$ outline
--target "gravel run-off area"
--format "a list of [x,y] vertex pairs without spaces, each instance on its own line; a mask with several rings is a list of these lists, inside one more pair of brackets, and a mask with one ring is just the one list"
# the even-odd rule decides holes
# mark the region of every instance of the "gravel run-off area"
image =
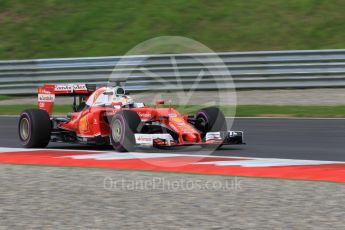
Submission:
[[0,169],[0,229],[156,229],[344,229],[345,223],[345,185],[341,184],[322,182],[236,177],[136,171],[123,171],[104,169],[68,167],[58,167],[11,165],[1,164]]

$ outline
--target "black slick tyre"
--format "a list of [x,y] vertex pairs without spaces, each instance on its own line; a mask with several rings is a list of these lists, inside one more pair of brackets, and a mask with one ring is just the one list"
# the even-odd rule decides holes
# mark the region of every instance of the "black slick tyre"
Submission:
[[110,140],[111,144],[115,150],[119,152],[134,151],[135,149],[135,138],[134,134],[138,132],[138,128],[141,122],[139,115],[135,112],[130,110],[124,110],[117,112],[111,120],[110,127],[111,128],[110,133]]
[[[208,107],[200,110],[196,115],[196,121],[195,128],[199,131],[202,138],[205,138],[207,132],[212,132],[227,131],[227,126],[225,117],[223,113],[216,107]],[[203,148],[212,149],[219,149],[222,145],[217,146],[211,145],[202,145]]]
[[195,126],[200,132],[202,137],[205,137],[206,133],[209,132],[226,131],[227,129],[226,120],[224,114],[216,107],[207,107],[209,108],[204,108],[199,111],[196,115],[196,119],[197,121]]
[[18,126],[18,133],[21,144],[26,148],[43,148],[47,146],[50,140],[51,132],[51,121],[49,115],[46,111],[39,109],[29,109],[23,111],[20,115]]

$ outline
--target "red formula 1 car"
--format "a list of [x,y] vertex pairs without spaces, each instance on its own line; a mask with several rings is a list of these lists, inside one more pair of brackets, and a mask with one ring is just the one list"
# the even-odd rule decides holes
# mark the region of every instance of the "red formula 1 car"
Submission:
[[[159,104],[164,104],[164,101],[157,101],[155,107],[149,107],[142,103],[135,102],[125,91],[122,86],[106,87],[99,87],[89,84],[76,84],[54,85],[46,84],[38,89],[38,109],[29,109],[22,112],[19,119],[18,130],[20,140],[23,146],[29,148],[39,148],[46,147],[49,142],[81,143],[99,145],[112,145],[116,151],[132,151],[138,146],[164,147],[193,145],[210,146],[218,146],[230,144],[243,144],[243,131],[228,131],[223,113],[217,107],[210,107],[202,109],[193,116],[182,115],[173,108],[164,108]],[[74,96],[73,112],[63,117],[52,116],[52,110],[55,99],[59,95]]]

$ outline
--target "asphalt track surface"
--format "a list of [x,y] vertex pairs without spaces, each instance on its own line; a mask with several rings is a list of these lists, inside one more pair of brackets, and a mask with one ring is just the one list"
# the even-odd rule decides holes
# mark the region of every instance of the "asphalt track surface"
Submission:
[[[345,161],[345,119],[307,119],[273,118],[236,118],[232,126],[232,130],[243,130],[245,133],[245,139],[246,145],[237,146],[225,146],[213,153],[213,155],[224,156],[240,156],[251,157],[274,158],[297,159],[320,160],[341,161]],[[0,147],[21,147],[17,135],[17,117],[0,117]],[[60,149],[101,150],[112,150],[111,147],[96,147],[81,145],[53,143],[47,147]],[[180,153],[194,154],[193,150],[184,150]]]

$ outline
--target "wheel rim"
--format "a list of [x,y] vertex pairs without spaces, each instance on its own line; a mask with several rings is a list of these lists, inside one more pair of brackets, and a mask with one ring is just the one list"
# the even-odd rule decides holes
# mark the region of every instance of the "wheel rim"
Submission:
[[23,118],[22,120],[21,118],[20,125],[20,133],[21,139],[25,141],[26,140],[29,138],[29,122],[27,118]]
[[112,131],[113,140],[116,142],[120,142],[122,134],[122,129],[121,124],[119,120],[115,120],[113,124]]

